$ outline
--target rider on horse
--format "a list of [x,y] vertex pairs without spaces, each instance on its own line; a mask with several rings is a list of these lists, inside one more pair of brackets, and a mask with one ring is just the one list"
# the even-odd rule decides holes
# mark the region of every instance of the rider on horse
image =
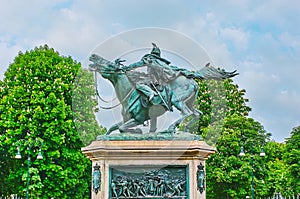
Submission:
[[123,67],[124,70],[132,70],[140,67],[147,66],[147,75],[150,76],[150,81],[152,82],[146,82],[142,81],[136,82],[135,81],[137,90],[138,90],[144,94],[148,97],[149,101],[151,101],[155,95],[158,95],[157,91],[152,87],[155,86],[163,87],[168,81],[172,80],[178,76],[178,74],[169,67],[170,61],[160,57],[161,53],[160,49],[155,45],[157,44],[152,43],[153,47],[153,48],[150,54],[148,54],[144,55],[140,61],[135,63],[131,64],[128,66]]
[[[150,78],[150,83],[148,77],[147,81],[141,80],[135,82],[136,89],[141,92],[148,97],[150,103],[154,98],[154,96],[159,95],[161,99],[169,110],[173,110],[169,104],[169,101],[167,96],[160,94],[165,89],[169,89],[165,86],[169,84],[168,82],[175,79],[181,74],[187,77],[193,73],[185,69],[179,68],[175,66],[170,65],[171,62],[161,57],[161,52],[159,48],[158,48],[156,44],[152,43],[153,47],[151,53],[144,55],[140,61],[121,68],[124,70],[132,70],[141,67],[147,66],[147,74]],[[166,91],[169,97],[171,95],[170,91]]]
[[[91,61],[90,68],[100,73],[105,78],[111,81],[115,89],[118,98],[122,107],[122,111],[123,121],[115,124],[107,130],[107,135],[117,129],[121,132],[140,133],[141,129],[133,129],[138,125],[142,124],[149,119],[151,120],[150,132],[155,132],[156,128],[156,123],[157,117],[163,114],[167,111],[172,111],[173,106],[181,113],[181,117],[174,122],[168,127],[168,131],[172,132],[176,132],[176,127],[192,115],[192,120],[187,123],[185,127],[187,130],[192,123],[198,120],[201,115],[200,111],[196,110],[193,106],[197,97],[198,91],[198,83],[193,79],[213,79],[220,80],[230,78],[237,75],[236,71],[230,72],[226,72],[225,70],[208,66],[194,72],[185,69],[170,65],[169,61],[160,57],[160,50],[153,43],[153,48],[151,53],[144,56],[139,62],[126,66],[122,66],[123,60],[116,60],[115,63],[109,61],[96,54],[91,55],[89,59]],[[126,71],[145,66],[149,69],[147,74],[142,72],[134,71]],[[145,100],[140,93],[149,98]],[[166,106],[166,108],[161,108],[160,105]],[[153,99],[151,100],[151,95]]]

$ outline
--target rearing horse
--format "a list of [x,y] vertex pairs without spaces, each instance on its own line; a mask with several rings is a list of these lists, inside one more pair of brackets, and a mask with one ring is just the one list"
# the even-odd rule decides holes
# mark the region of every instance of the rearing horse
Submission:
[[[102,77],[109,80],[114,86],[117,97],[122,105],[122,111],[123,121],[120,122],[110,127],[106,133],[108,136],[112,131],[119,130],[121,134],[125,132],[134,133],[142,133],[140,128],[132,129],[138,125],[145,123],[143,122],[150,120],[150,132],[156,132],[157,117],[170,110],[164,104],[162,97],[160,103],[156,103],[156,104],[146,101],[146,105],[142,102],[143,98],[141,93],[136,89],[134,83],[131,82],[128,76],[128,71],[124,71],[119,65],[109,61],[95,54],[92,54],[89,59],[91,61],[90,68],[100,73]],[[193,116],[192,120],[186,125],[185,130],[187,130],[192,123],[198,119],[202,113],[193,107],[198,93],[198,85],[193,78],[206,79],[223,79],[232,77],[237,75],[236,71],[228,72],[210,67],[205,67],[198,71],[197,71],[195,76],[190,77],[180,74],[174,79],[168,82],[167,88],[171,91],[170,100],[171,106],[173,106],[181,112],[181,117],[168,127],[170,128],[166,131],[176,133],[176,127],[186,119],[191,116]],[[160,96],[156,96],[158,99]]]

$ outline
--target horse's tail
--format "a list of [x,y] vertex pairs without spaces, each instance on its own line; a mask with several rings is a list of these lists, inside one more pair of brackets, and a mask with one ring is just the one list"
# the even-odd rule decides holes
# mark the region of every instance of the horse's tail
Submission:
[[211,67],[205,67],[195,72],[192,77],[194,78],[201,79],[211,79],[220,80],[230,78],[235,76],[239,74],[236,70],[231,72],[228,72],[223,69]]

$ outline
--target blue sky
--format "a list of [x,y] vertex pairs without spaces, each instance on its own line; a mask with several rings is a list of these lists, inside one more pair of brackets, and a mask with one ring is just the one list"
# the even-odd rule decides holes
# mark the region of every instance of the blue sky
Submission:
[[19,51],[25,51],[46,43],[63,55],[70,55],[78,61],[84,62],[94,48],[108,38],[119,33],[137,28],[150,27],[167,28],[184,34],[198,42],[207,52],[213,61],[214,65],[229,69],[237,69],[240,75],[233,80],[242,89],[246,89],[246,96],[250,101],[248,105],[252,108],[251,117],[263,124],[266,130],[272,133],[275,140],[282,141],[288,136],[293,127],[300,125],[300,29],[300,1],[296,0],[229,0],[225,1],[209,0],[167,0],[163,1],[153,0],[149,1],[127,0],[89,0],[85,1],[75,0],[59,0],[45,1],[33,0],[23,1],[13,0],[7,1],[1,0],[0,13],[0,78],[3,79],[4,73],[7,68]]

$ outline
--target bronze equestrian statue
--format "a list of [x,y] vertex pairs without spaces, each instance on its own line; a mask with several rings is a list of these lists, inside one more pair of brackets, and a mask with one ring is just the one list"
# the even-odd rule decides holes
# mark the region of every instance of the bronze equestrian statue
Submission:
[[[140,61],[127,66],[122,64],[125,60],[118,59],[113,62],[107,60],[95,54],[91,55],[89,59],[91,61],[90,68],[101,74],[102,77],[109,80],[113,84],[117,96],[122,106],[122,112],[123,120],[109,128],[106,134],[109,135],[112,131],[119,130],[121,134],[126,132],[133,133],[142,133],[141,129],[135,127],[149,120],[150,120],[150,132],[156,132],[157,117],[163,114],[167,111],[173,111],[173,106],[181,112],[181,117],[168,127],[167,132],[176,133],[176,127],[191,115],[192,119],[185,127],[186,131],[191,124],[200,118],[201,112],[193,108],[198,92],[198,85],[194,79],[213,79],[220,80],[233,77],[237,75],[236,71],[229,72],[209,66],[209,63],[203,68],[197,71],[193,72],[186,69],[171,65],[171,62],[161,57],[161,52],[157,45],[153,44],[152,53],[144,55]],[[147,73],[135,71],[135,69],[141,67],[147,67]]]

